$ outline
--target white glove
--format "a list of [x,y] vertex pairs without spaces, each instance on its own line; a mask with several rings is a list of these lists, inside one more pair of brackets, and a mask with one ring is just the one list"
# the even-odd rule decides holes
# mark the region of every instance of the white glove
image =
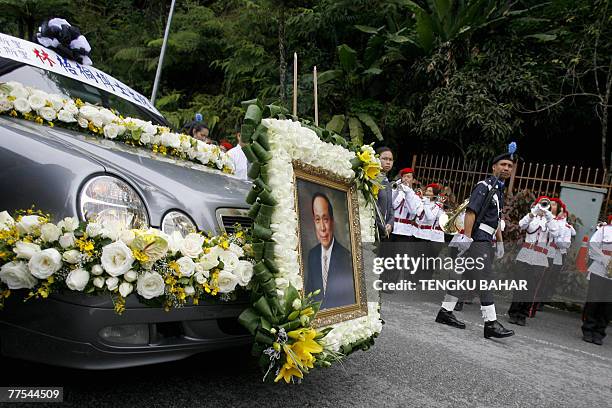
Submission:
[[530,214],[531,213],[532,216],[537,216],[538,214],[538,207],[539,206],[535,205],[531,208]]
[[449,243],[449,247],[456,247],[458,250],[458,255],[456,256],[462,256],[470,247],[473,241],[473,239],[463,234],[459,234],[453,241],[454,242]]
[[496,242],[496,259],[502,259],[505,253],[503,242]]
[[550,210],[543,210],[544,214],[545,217],[547,221],[551,221],[554,218]]

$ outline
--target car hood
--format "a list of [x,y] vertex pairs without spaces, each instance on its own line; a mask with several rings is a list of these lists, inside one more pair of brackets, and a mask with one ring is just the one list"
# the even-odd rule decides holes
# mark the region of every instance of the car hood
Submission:
[[[205,231],[217,230],[216,210],[222,208],[248,209],[245,199],[251,187],[251,183],[202,165],[153,153],[145,148],[135,148],[122,143],[95,137],[64,129],[43,127],[32,123],[15,120],[21,128],[29,128],[30,137],[54,139],[54,145],[86,157],[102,166],[107,173],[115,175],[130,183],[141,195],[149,212],[151,226],[159,227],[163,216],[168,212],[177,209],[186,213],[195,221],[199,229]],[[18,132],[25,136],[27,132]]]

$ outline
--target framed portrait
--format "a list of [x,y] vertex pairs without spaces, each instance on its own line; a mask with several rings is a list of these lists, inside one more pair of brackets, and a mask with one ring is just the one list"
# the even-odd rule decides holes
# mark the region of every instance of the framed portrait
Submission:
[[321,301],[321,308],[313,325],[323,326],[367,315],[368,311],[360,235],[359,208],[356,186],[348,180],[322,169],[297,161],[293,161],[294,177],[295,209],[298,216],[298,255],[300,262],[300,271],[304,283],[303,294],[320,290],[314,300]]

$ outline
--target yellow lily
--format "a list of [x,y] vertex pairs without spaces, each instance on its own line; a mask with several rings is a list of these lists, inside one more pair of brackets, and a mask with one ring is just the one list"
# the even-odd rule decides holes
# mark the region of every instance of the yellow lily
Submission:
[[287,383],[291,382],[293,375],[299,378],[303,378],[303,373],[298,369],[288,363],[285,363],[279,372],[277,376],[274,381],[277,382],[282,379]]
[[381,170],[380,166],[377,165],[379,164],[370,164],[372,163],[368,164],[364,167],[364,173],[367,179],[371,180],[376,178],[380,172]]
[[365,163],[369,163],[371,161],[371,157],[370,152],[366,150],[362,152],[357,154],[357,155],[361,161]]

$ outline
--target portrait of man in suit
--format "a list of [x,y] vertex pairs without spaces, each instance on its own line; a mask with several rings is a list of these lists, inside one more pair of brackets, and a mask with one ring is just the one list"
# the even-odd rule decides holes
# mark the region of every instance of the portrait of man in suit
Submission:
[[317,244],[309,250],[305,287],[306,293],[320,289],[320,293],[314,299],[322,302],[320,310],[349,305],[356,303],[355,286],[351,252],[336,239],[335,232],[335,222],[333,206],[327,195],[321,192],[315,192],[312,196],[311,204],[312,212],[312,222],[314,226]]

